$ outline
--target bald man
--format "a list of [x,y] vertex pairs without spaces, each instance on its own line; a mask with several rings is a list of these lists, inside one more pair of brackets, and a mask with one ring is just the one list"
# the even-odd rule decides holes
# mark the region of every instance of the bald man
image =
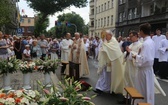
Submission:
[[96,85],[96,89],[95,92],[98,93],[98,94],[103,92],[104,91],[112,93],[112,92],[117,93],[123,93],[124,85],[124,71],[122,61],[123,63],[123,55],[120,48],[119,44],[116,39],[111,35],[113,35],[111,31],[112,30],[106,30],[105,35],[105,39],[103,39],[103,42],[99,52],[98,61],[98,70],[99,78]]
[[[85,51],[85,47],[84,43],[83,38],[80,38],[80,33],[76,32],[75,34],[75,38],[72,46],[71,57],[70,57],[72,62],[76,63],[80,63],[79,72],[79,77],[80,77],[84,76],[89,75],[89,69],[88,65],[87,56]],[[67,73],[69,72],[68,70]]]

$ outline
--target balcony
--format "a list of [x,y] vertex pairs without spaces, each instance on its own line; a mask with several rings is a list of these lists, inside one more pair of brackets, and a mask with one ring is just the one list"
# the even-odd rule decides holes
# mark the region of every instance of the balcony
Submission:
[[94,1],[92,0],[90,2],[90,7],[94,7]]
[[133,24],[140,23],[140,19],[139,18],[135,18],[135,19],[128,20],[128,23],[126,24]]
[[94,30],[94,26],[90,26],[89,29],[90,31]]
[[144,17],[141,17],[140,22],[148,22],[146,21],[150,22],[155,21],[168,19],[168,12],[166,12],[164,13],[158,14]]
[[89,17],[90,19],[94,19],[94,14],[90,14]]

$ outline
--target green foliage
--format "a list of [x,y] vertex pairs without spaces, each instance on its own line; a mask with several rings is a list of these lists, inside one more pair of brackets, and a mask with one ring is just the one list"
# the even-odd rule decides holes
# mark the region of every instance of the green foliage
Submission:
[[12,3],[11,5],[10,0],[0,0],[0,27],[4,25],[5,25],[11,21],[11,17],[12,7],[11,9]]
[[[61,22],[61,26],[56,26],[56,37],[60,38],[58,37],[62,37],[68,32],[72,34],[72,37],[75,32],[75,26],[73,25],[72,24],[75,24],[77,27],[77,31],[83,33],[83,29],[85,28],[84,20],[83,19],[80,15],[75,13],[76,12],[72,12],[72,13],[63,14],[58,16],[58,22]],[[72,26],[66,26],[66,22],[70,23],[71,25]]]
[[[38,14],[37,17],[37,21],[35,23],[35,28],[34,32],[35,36],[39,36],[41,33],[45,33],[46,29],[49,25],[49,18],[48,17],[44,18],[43,15],[44,14]],[[43,21],[43,22],[42,23],[42,21]]]
[[[53,15],[57,12],[61,12],[68,7],[72,6],[79,7],[77,8],[85,7],[87,4],[87,0],[27,0],[28,3],[31,8],[33,8],[33,9],[41,14],[42,14],[41,20],[40,18],[37,25],[37,28],[35,30],[35,35],[37,36],[42,32],[44,28],[42,28],[41,30],[40,25],[44,25],[43,24],[49,15]],[[65,27],[61,29],[61,30],[65,30]],[[64,34],[66,33],[62,33],[60,34]]]
[[81,7],[85,7],[87,3],[87,0],[27,0],[28,3],[30,7],[34,9],[36,11],[46,15],[46,16],[49,15],[53,15],[57,12],[61,12],[66,8],[70,6],[73,6],[81,8]]
[[69,78],[67,79],[65,78],[63,82],[59,82],[59,87],[57,87],[53,86],[50,91],[46,89],[45,88],[47,87],[43,86],[42,85],[38,80],[38,83],[43,91],[44,91],[44,96],[45,100],[42,105],[95,105],[95,104],[91,102],[91,99],[95,97],[95,95],[92,97],[91,98],[86,96],[88,91],[92,90],[92,88],[90,88],[85,92],[84,92],[81,94],[79,94],[79,92],[81,89],[81,82],[75,81],[74,80]]

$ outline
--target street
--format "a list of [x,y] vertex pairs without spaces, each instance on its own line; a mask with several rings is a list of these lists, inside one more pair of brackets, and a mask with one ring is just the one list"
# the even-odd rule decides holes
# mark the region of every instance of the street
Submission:
[[[106,93],[104,93],[100,95],[95,97],[92,101],[97,105],[118,105],[120,104],[117,104],[117,100],[121,100],[122,99],[122,95],[118,95]],[[90,84],[94,88],[96,84],[98,78],[97,71],[97,62],[91,59],[88,60],[90,71],[90,75],[87,77],[81,78],[81,80],[84,80]],[[13,89],[21,89],[22,87],[22,80],[23,76],[21,72],[16,73],[12,74],[11,79],[11,85]],[[32,89],[38,89],[38,84],[37,86],[36,80],[38,80],[43,81],[44,79],[43,73],[35,72],[31,74],[31,85]],[[160,94],[156,94],[155,97],[155,105],[168,105],[168,96],[165,97]],[[167,95],[168,93],[168,80],[160,80],[159,78],[159,82],[161,86],[165,92]],[[57,78],[60,79],[60,67],[59,70],[56,71],[56,75],[58,76],[56,78],[52,76],[54,76],[53,74],[51,77],[52,79],[55,84],[57,84],[58,81]],[[3,78],[1,75],[0,80],[0,87],[2,87],[3,83]],[[91,96],[95,94],[94,92],[89,92],[88,95]]]
[[[118,99],[119,100],[122,100],[122,95],[118,95],[106,93],[104,93],[100,95],[95,97],[92,101],[97,105],[119,105],[121,104],[117,104]],[[90,71],[90,75],[87,77],[81,78],[81,80],[84,80],[90,84],[91,84],[91,85],[95,90],[95,86],[98,79],[97,70],[97,62],[91,59],[88,59],[88,62]],[[166,96],[165,98],[164,96],[160,94],[156,94],[155,97],[155,105],[168,105],[168,96]],[[165,92],[168,95],[168,80],[164,80],[158,79],[159,82],[162,88]],[[91,96],[95,94],[94,92],[90,92],[89,95]],[[57,73],[58,74],[60,74],[58,70]],[[59,76],[58,77],[59,79]]]

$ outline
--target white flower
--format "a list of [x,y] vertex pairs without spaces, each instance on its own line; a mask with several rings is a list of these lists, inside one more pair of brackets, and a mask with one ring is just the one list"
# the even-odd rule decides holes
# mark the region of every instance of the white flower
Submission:
[[30,90],[29,89],[28,96],[29,96],[33,98],[37,95],[36,94],[34,91]]
[[44,102],[46,99],[47,98],[41,97],[39,100],[42,102]]
[[6,104],[4,105],[16,105],[14,104],[15,102],[14,98],[7,98],[4,103]]
[[29,105],[29,100],[26,98],[22,98],[21,101],[21,103]]
[[13,67],[13,64],[9,62],[8,61],[8,66],[11,67]]
[[5,99],[1,98],[0,99],[0,103],[5,103]]
[[17,90],[16,92],[16,96],[19,97],[20,97],[24,94],[23,93],[21,90]]
[[31,102],[30,105],[39,105],[37,103],[33,102]]

